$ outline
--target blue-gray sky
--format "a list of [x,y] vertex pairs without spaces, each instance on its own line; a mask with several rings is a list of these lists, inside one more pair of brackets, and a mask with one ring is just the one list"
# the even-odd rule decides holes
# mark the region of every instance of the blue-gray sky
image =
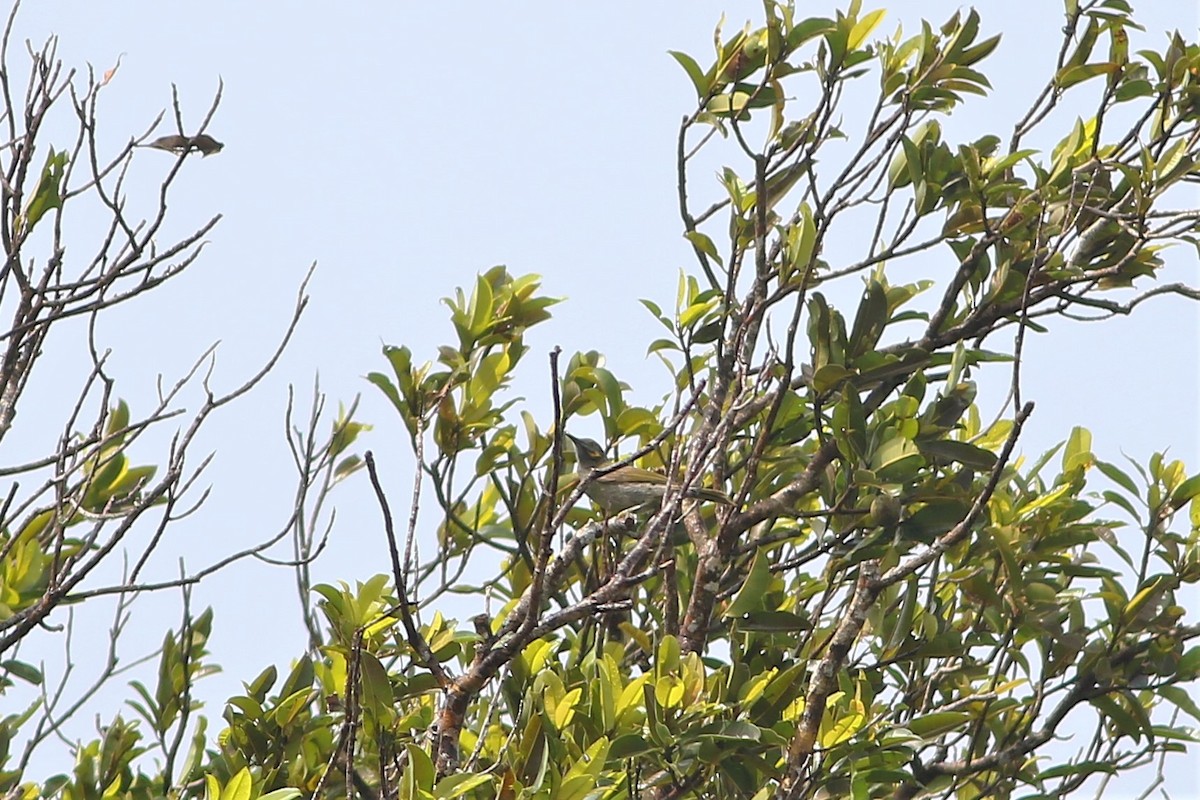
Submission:
[[[137,411],[152,402],[157,374],[175,376],[212,341],[220,339],[215,383],[229,387],[249,374],[273,348],[309,263],[318,262],[309,311],[281,366],[253,395],[214,422],[202,443],[216,452],[210,501],[164,552],[158,569],[169,576],[181,554],[193,568],[282,524],[293,486],[281,433],[286,386],[295,383],[304,397],[316,372],[332,403],[363,394],[360,416],[377,427],[366,439],[401,501],[407,494],[410,460],[399,422],[362,376],[384,366],[380,344],[407,344],[423,359],[452,336],[442,298],[493,264],[542,275],[547,293],[567,298],[551,321],[533,333],[519,386],[534,408],[547,409],[545,353],[552,347],[606,352],[609,366],[649,403],[667,391],[663,368],[643,355],[658,326],[636,301],[643,296],[671,305],[679,268],[693,268],[676,210],[674,152],[677,124],[694,99],[690,83],[666,51],[675,48],[708,58],[714,23],[724,11],[728,30],[761,16],[761,4],[747,0],[526,4],[212,2],[196,4],[63,1],[26,3],[18,19],[18,40],[59,35],[59,53],[68,65],[109,69],[123,53],[120,69],[101,97],[102,134],[115,149],[169,104],[174,81],[190,124],[199,120],[221,78],[225,98],[209,131],[227,146],[214,158],[188,160],[171,202],[172,229],[181,234],[218,212],[224,215],[199,263],[182,278],[112,316],[99,329],[122,395]],[[1187,303],[1163,298],[1131,318],[1098,325],[1058,325],[1026,346],[1025,392],[1039,404],[1022,450],[1036,454],[1081,424],[1092,429],[1096,449],[1111,461],[1165,449],[1200,470],[1197,440],[1197,313]],[[208,699],[224,698],[269,662],[284,662],[303,646],[290,575],[246,563],[198,591],[195,602],[217,606],[214,658],[227,671],[203,686]],[[978,2],[985,33],[1004,32],[1004,42],[982,68],[996,88],[992,98],[974,100],[944,123],[950,141],[968,140],[988,130],[1006,135],[1050,73],[1063,23],[1059,2]],[[318,580],[355,580],[388,569],[375,504],[360,479],[337,493],[338,521],[331,546],[314,570]],[[45,417],[73,397],[79,344],[64,337],[46,355],[65,365],[38,376],[10,446],[33,449],[46,441]],[[1147,33],[1134,47],[1162,46],[1168,28],[1196,35],[1196,13],[1183,2],[1137,2]],[[921,15],[938,24],[961,6],[942,0],[892,2],[880,31],[915,30]],[[166,598],[139,611],[127,655],[152,649],[179,612]],[[132,172],[130,203],[174,162],[167,154],[142,150]],[[1169,279],[1196,282],[1196,255],[1179,249],[1167,255]],[[802,3],[804,14],[831,14],[836,3]],[[139,460],[162,459],[149,448]],[[100,711],[111,714],[119,692]]]

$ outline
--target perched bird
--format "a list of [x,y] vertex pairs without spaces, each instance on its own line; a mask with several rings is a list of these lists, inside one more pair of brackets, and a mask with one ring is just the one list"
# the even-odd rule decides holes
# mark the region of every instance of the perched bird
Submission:
[[143,146],[179,154],[192,151],[198,151],[205,157],[221,151],[225,147],[223,143],[217,141],[207,134],[200,134],[195,136],[170,135],[161,137]]
[[[585,488],[585,493],[609,515],[637,506],[647,506],[660,504],[667,488],[667,479],[662,473],[627,465],[607,473],[595,476]],[[594,440],[567,435],[573,444],[577,457],[577,471],[581,482],[594,472],[609,465],[603,448]],[[694,487],[687,492],[686,497],[727,504],[731,503],[729,497],[720,491],[699,487]]]

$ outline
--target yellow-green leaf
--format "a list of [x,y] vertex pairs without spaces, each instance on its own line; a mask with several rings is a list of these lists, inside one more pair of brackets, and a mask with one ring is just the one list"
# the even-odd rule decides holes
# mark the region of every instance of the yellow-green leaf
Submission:
[[882,20],[886,13],[886,9],[880,9],[868,13],[859,20],[851,30],[847,43],[849,49],[858,49],[865,40],[869,36]]
[[57,152],[51,147],[37,187],[23,215],[23,232],[31,231],[40,219],[50,210],[62,207],[61,183],[68,159],[67,152]]
[[253,786],[253,780],[248,767],[244,767],[234,775],[221,791],[220,800],[250,800]]

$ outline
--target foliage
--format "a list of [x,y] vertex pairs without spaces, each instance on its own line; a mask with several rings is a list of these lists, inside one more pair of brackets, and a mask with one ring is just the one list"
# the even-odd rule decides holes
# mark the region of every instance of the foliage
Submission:
[[[554,416],[542,419],[510,394],[527,329],[550,319],[539,279],[494,268],[447,301],[456,339],[423,364],[405,347],[385,347],[386,370],[368,376],[404,422],[418,466],[406,527],[397,529],[372,456],[366,456],[392,553],[392,573],[352,586],[320,586],[313,648],[282,678],[270,668],[229,701],[216,742],[195,730],[191,755],[176,762],[189,675],[203,670],[203,631],[195,626],[167,640],[158,687],[137,689],[143,728],[117,720],[103,739],[81,750],[76,772],[23,792],[77,796],[342,797],[1058,797],[1155,759],[1182,759],[1200,711],[1188,692],[1200,672],[1200,628],[1178,601],[1200,576],[1200,478],[1162,455],[1124,467],[1097,458],[1084,428],[1035,461],[1013,455],[1032,404],[1021,401],[1023,344],[1052,318],[1125,314],[1159,293],[1200,294],[1160,280],[1167,245],[1196,241],[1198,211],[1176,207],[1179,187],[1200,175],[1200,47],[1174,34],[1163,51],[1129,51],[1138,26],[1122,0],[1068,1],[1059,65],[1009,137],[947,142],[938,119],[990,89],[981,65],[997,44],[973,10],[910,35],[877,36],[884,15],[854,2],[831,18],[798,19],[793,4],[766,2],[763,26],[717,35],[712,60],[674,53],[697,97],[678,134],[680,217],[697,269],[681,276],[673,310],[642,300],[667,333],[648,345],[671,374],[661,404],[642,408],[598,353],[550,354]],[[581,501],[592,477],[573,475],[562,432],[591,416],[629,461],[673,476],[662,506],[607,519]],[[1030,145],[1066,97],[1091,91],[1095,115],[1067,124],[1046,152]],[[698,207],[691,172],[699,151],[727,146],[718,195]],[[433,610],[449,592],[484,597],[489,611],[463,623]],[[437,552],[420,554],[416,540],[428,492],[436,506]],[[1009,398],[988,422],[976,400],[982,380],[1009,386]],[[871,81],[878,88],[860,126],[845,98]],[[731,505],[685,500],[686,489],[704,483],[724,490]],[[953,260],[946,274],[901,280],[938,252]],[[147,773],[136,755],[147,747],[166,758]],[[853,259],[832,243],[862,230]],[[1081,731],[1072,750],[1053,740],[1066,730]],[[850,276],[862,281],[858,299],[844,302]]]
[[[191,694],[194,682],[218,668],[205,659],[212,612],[191,609],[191,587],[232,564],[263,554],[282,539],[291,538],[303,597],[309,594],[304,571],[325,520],[320,504],[332,485],[362,464],[346,452],[364,427],[345,410],[326,434],[319,393],[305,431],[288,426],[297,472],[296,507],[284,510],[283,530],[231,553],[210,547],[201,566],[158,581],[152,563],[182,519],[196,513],[207,495],[199,482],[212,456],[196,456],[193,444],[210,419],[256,386],[275,365],[307,302],[302,290],[278,348],[256,373],[227,390],[219,390],[212,348],[159,380],[156,401],[136,411],[119,396],[100,330],[118,306],[135,303],[196,264],[217,215],[177,239],[169,236],[168,204],[189,160],[185,151],[172,158],[139,150],[161,120],[161,113],[149,128],[112,152],[98,141],[97,106],[118,68],[81,80],[58,61],[55,39],[33,48],[24,69],[9,62],[15,6],[0,44],[0,129],[0,239],[4,248],[0,292],[0,440],[6,443],[0,511],[0,690],[7,712],[0,722],[0,788],[6,796],[104,797],[118,790],[149,797],[166,793],[197,704]],[[101,739],[79,745],[73,772],[49,778],[39,787],[21,782],[35,752],[60,736],[66,725],[130,664],[158,656],[157,684],[132,683],[131,719],[116,718],[105,725]],[[150,593],[176,595],[183,623],[153,650],[158,631],[129,644],[131,610]],[[160,180],[151,189],[147,216],[134,215],[126,177],[134,158],[158,159]],[[78,633],[76,610],[86,602],[90,611],[112,611],[107,634]],[[161,775],[151,779],[132,764],[151,751],[161,756]],[[205,722],[200,719],[188,772],[203,754]],[[64,370],[63,349],[74,350],[83,371]],[[26,393],[32,381],[53,375],[49,391]],[[219,105],[220,90],[199,129],[208,126]],[[178,95],[173,107],[176,125],[185,125]],[[65,408],[60,421],[39,405]],[[61,660],[42,660],[49,651]]]

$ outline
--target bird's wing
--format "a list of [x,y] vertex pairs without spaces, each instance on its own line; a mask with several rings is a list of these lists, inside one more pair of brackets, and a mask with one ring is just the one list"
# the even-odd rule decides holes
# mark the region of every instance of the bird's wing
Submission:
[[663,484],[667,481],[664,476],[659,473],[639,467],[627,466],[602,477],[607,480],[632,483]]

